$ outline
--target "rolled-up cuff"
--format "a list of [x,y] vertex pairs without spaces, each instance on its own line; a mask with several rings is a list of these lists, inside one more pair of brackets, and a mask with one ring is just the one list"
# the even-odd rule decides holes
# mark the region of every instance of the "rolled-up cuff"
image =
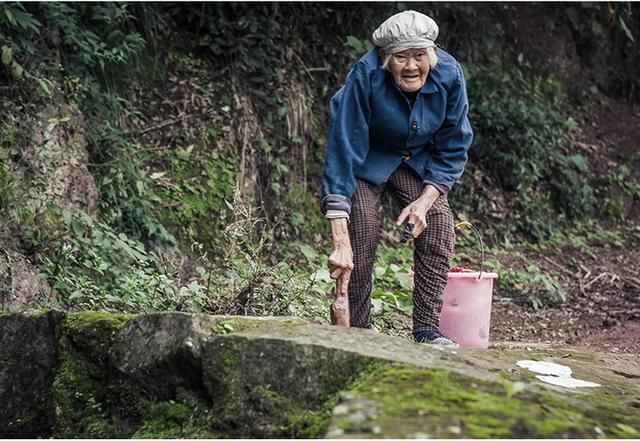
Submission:
[[337,219],[344,218],[348,221],[350,217],[348,213],[346,211],[340,210],[328,210],[325,214],[325,218],[328,219]]
[[350,199],[345,196],[337,194],[328,194],[322,199],[321,204],[321,208],[324,215],[330,210],[337,210],[345,212],[350,215],[351,208],[351,204]]
[[441,194],[445,194],[449,191],[449,187],[443,184],[439,184],[431,181],[425,180],[424,183],[430,185],[434,186],[440,193]]

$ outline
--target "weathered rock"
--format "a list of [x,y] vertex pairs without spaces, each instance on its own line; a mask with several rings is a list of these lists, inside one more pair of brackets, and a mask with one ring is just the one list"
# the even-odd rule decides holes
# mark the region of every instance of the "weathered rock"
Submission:
[[25,256],[18,252],[7,249],[4,253],[0,253],[0,302],[2,305],[2,309],[17,310],[32,303],[38,299],[43,299],[49,296],[54,300],[57,296],[52,290],[49,284],[40,277],[40,271],[38,267],[29,261]]
[[115,370],[130,381],[145,389],[146,394],[162,399],[175,399],[179,391],[189,391],[202,395],[202,374],[201,359],[202,345],[218,333],[227,333],[245,327],[275,327],[292,319],[265,318],[248,318],[221,316],[195,315],[184,313],[173,312],[139,316],[128,324],[119,334],[111,351],[111,361]]
[[63,317],[61,313],[50,312],[37,315],[8,314],[0,316],[0,404],[0,438],[20,437],[31,438],[48,436],[55,416],[52,401],[51,387],[56,360],[56,342],[60,323]]
[[[350,384],[358,374],[370,368],[377,360],[373,357],[350,351],[335,350],[330,344],[315,344],[308,340],[282,338],[281,335],[296,335],[304,326],[295,326],[253,330],[214,338],[204,346],[203,365],[205,384],[220,417],[219,423],[223,431],[233,437],[281,438],[301,437],[305,438],[322,436],[326,427],[330,408],[337,393]],[[320,339],[328,336],[327,327],[317,327]]]
[[33,128],[32,147],[25,151],[24,158],[29,168],[30,178],[27,196],[29,199],[28,203],[35,213],[40,214],[45,210],[48,204],[54,204],[60,207],[81,209],[91,215],[95,215],[98,193],[94,180],[87,167],[88,157],[83,116],[75,104],[66,103],[61,93],[57,92],[57,106],[47,105],[38,113]]
[[193,391],[201,390],[201,343],[214,334],[217,318],[206,316],[195,316],[184,313],[164,313],[137,317],[120,332],[111,351],[111,361],[116,372],[124,379],[135,384],[147,395],[166,400],[175,398],[177,389],[181,388]]
[[[635,368],[603,353],[598,356],[570,349],[494,347],[488,350],[449,350],[458,362],[473,370],[494,372],[498,381],[487,381],[442,368],[418,369],[411,365],[394,363],[375,372],[342,399],[333,412],[333,417],[327,436],[333,438],[556,438],[637,437],[640,433],[640,385],[637,380],[640,376],[635,359]],[[533,373],[516,365],[519,360],[535,360],[552,362],[572,369],[574,377],[601,384],[596,388],[571,388],[548,385]]]
[[[447,438],[544,437],[638,437],[640,433],[640,370],[637,357],[611,354],[595,354],[567,348],[495,346],[487,350],[469,350],[419,344],[361,329],[311,325],[296,319],[207,316],[172,313],[130,316],[90,312],[67,315],[64,321],[52,314],[34,317],[8,315],[0,317],[1,344],[0,399],[9,404],[0,408],[0,434],[7,436],[194,438],[198,437],[323,437],[373,438],[432,437]],[[574,389],[543,383],[540,375],[524,368],[538,365],[530,360],[559,363],[565,375],[570,367],[574,378],[600,384],[596,387]]]
[[43,238],[58,237],[62,228],[61,209],[80,209],[95,218],[97,214],[98,191],[87,165],[88,157],[84,118],[75,103],[68,102],[55,81],[53,104],[44,105],[20,123],[31,128],[29,145],[21,146],[15,158],[8,162],[13,191],[11,200],[16,203],[15,213],[1,217],[8,225],[0,225],[0,245],[6,252],[6,258],[0,257],[0,293],[4,310],[18,310],[26,305],[30,306],[43,296],[43,291],[48,296],[56,297],[49,285],[38,277],[40,271],[29,252],[24,255],[24,243],[20,247],[18,242],[41,243]]
[[61,326],[61,334],[58,343],[57,365],[52,387],[56,416],[52,436],[62,438],[113,438],[121,436],[123,430],[116,414],[120,408],[113,395],[109,365],[109,350],[118,332],[133,316],[98,312],[69,313]]
[[[211,399],[203,385],[202,354],[202,347],[218,333],[225,334],[244,329],[269,329],[291,323],[305,323],[299,320],[288,318],[254,318],[219,316],[197,315],[183,313],[160,313],[138,317],[126,326],[119,334],[111,351],[111,360],[121,401],[135,404],[136,411],[128,413],[124,418],[130,427],[137,427],[151,410],[154,401],[176,401],[180,403],[189,403],[190,407],[204,408],[210,406]],[[152,431],[146,431],[148,436],[158,435]]]

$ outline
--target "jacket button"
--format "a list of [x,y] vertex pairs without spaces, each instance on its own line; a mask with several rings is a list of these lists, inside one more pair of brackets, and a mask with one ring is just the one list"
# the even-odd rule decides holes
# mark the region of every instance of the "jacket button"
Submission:
[[417,122],[415,121],[411,123],[411,129],[414,130],[418,130],[420,128],[420,124]]

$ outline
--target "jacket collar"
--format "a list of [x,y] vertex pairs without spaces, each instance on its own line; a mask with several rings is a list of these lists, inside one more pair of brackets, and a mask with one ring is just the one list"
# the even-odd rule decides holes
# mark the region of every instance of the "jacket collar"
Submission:
[[419,91],[419,94],[425,94],[436,93],[438,90],[435,82],[433,79],[433,74],[432,76],[430,71],[429,73],[425,82],[425,83]]

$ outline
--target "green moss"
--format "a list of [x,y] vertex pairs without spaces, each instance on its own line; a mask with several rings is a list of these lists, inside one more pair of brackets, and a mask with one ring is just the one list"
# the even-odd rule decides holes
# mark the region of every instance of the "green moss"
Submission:
[[[191,144],[189,148],[172,151],[165,159],[168,167],[166,179],[172,182],[172,186],[156,186],[157,196],[166,205],[174,208],[162,210],[161,214],[163,222],[171,233],[175,235],[181,242],[190,243],[194,240],[204,244],[218,243],[228,209],[225,201],[233,200],[233,192],[237,182],[239,165],[233,155],[219,155],[215,152],[209,152],[206,140],[193,139],[189,133],[184,133],[186,145]],[[218,135],[218,127],[214,124],[208,126],[206,132],[214,140]],[[216,216],[210,215],[217,212]]]
[[268,320],[256,320],[255,318],[241,317],[228,318],[217,323],[214,331],[219,334],[226,334],[260,329],[265,328],[273,329],[274,326],[289,328],[294,328],[306,324],[306,322],[300,319],[294,319],[296,318],[279,320],[274,319]]
[[84,312],[69,313],[65,323],[68,329],[77,329],[88,330],[97,329],[98,333],[102,333],[101,330],[105,328],[109,328],[116,332],[126,325],[131,320],[137,316],[133,314],[116,313],[97,311],[82,311]]
[[328,397],[319,409],[313,410],[308,410],[297,408],[291,409],[287,417],[287,422],[283,429],[282,434],[294,438],[324,438],[330,423],[332,415],[332,411],[338,403],[340,399],[340,393],[336,393]]
[[72,331],[72,334],[81,334],[90,336],[103,342],[111,341],[116,333],[135,317],[135,315],[95,311],[82,311],[84,312],[69,313],[63,325],[64,329]]
[[636,395],[635,400],[633,397],[620,393],[613,393],[604,389],[594,391],[589,400],[592,407],[585,412],[592,419],[606,420],[609,424],[598,425],[607,437],[624,438],[638,438],[640,435],[640,413],[637,407],[640,403],[640,395]]
[[[381,405],[382,409],[368,424],[372,427],[378,426],[383,434],[387,433],[391,435],[425,433],[432,437],[445,438],[460,436],[474,438],[562,437],[567,436],[596,437],[593,420],[568,402],[549,394],[528,392],[508,393],[502,384],[477,381],[448,371],[415,368],[400,364],[394,364],[383,368],[371,375],[366,381],[354,389],[354,393],[365,399]],[[347,418],[337,422],[346,432],[362,430],[361,422],[353,423]]]
[[117,437],[103,405],[104,399],[100,394],[103,383],[102,379],[95,376],[94,369],[78,356],[70,351],[67,342],[60,345],[62,352],[59,358],[59,367],[53,383],[53,398],[57,411],[56,426],[54,432],[55,436],[68,438],[79,437],[91,438],[100,437]]
[[[333,410],[340,400],[341,391],[328,396],[319,408],[312,410],[304,409],[294,406],[289,409],[287,419],[286,425],[282,427],[281,436],[287,436],[291,438],[321,438],[325,436],[331,420]],[[344,386],[344,390],[354,389],[361,385],[375,372],[388,364],[388,362],[377,360],[373,361],[357,374]]]
[[[210,396],[215,397],[213,410],[219,415],[218,430],[228,436],[235,438],[321,438],[326,432],[331,419],[332,411],[339,399],[340,392],[358,383],[378,363],[370,359],[341,359],[344,364],[337,368],[331,352],[311,355],[304,349],[294,344],[274,347],[265,342],[262,351],[282,360],[295,360],[300,369],[291,369],[269,360],[264,360],[264,364],[256,374],[256,378],[245,367],[260,363],[260,357],[245,357],[251,353],[251,345],[245,346],[246,341],[232,336],[219,339],[221,344],[215,345],[215,354],[211,354],[211,364],[205,366],[206,383]],[[315,364],[315,356],[322,360]],[[323,372],[316,371],[324,368]]]
[[[253,407],[252,411],[260,415],[260,427],[251,428],[251,437],[270,438],[318,438],[323,436],[328,426],[331,416],[331,411],[337,402],[338,395],[331,395],[319,408],[309,409],[301,406],[290,398],[279,394],[265,387],[259,386],[249,393]],[[237,436],[232,431],[231,436]]]
[[56,437],[73,438],[77,437],[92,438],[110,438],[117,437],[118,431],[109,411],[108,382],[108,351],[117,333],[134,316],[128,315],[89,311],[68,314],[62,326],[62,335],[59,342],[58,365],[52,388],[54,404],[57,410],[57,415],[54,433]]
[[132,436],[132,438],[165,438],[220,438],[219,434],[213,430],[214,422],[214,417],[210,415],[209,410],[200,403],[177,403],[173,401],[158,403],[152,406],[146,419],[140,428]]

